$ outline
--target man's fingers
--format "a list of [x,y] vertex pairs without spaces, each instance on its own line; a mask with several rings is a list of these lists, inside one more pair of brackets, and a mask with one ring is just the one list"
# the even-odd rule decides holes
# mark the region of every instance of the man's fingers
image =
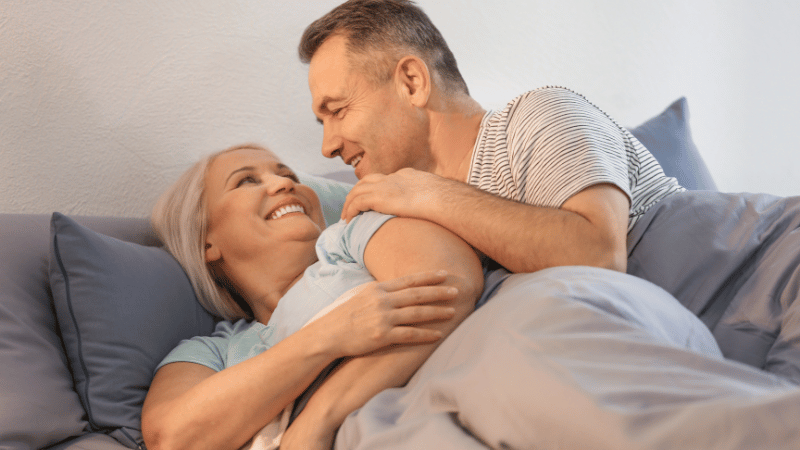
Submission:
[[349,222],[350,220],[361,212],[375,209],[376,185],[382,182],[386,177],[386,175],[378,174],[369,174],[362,178],[350,191],[346,197],[342,210],[341,218]]
[[366,185],[364,179],[358,183],[351,189],[346,197],[343,205],[342,214],[342,218],[347,218],[346,215],[350,211],[355,200],[365,194],[365,189],[364,189]]
[[[367,211],[372,209],[368,202],[368,198],[366,193],[355,192],[351,191],[347,197],[342,210],[341,218],[349,222],[354,217],[363,211]],[[353,188],[354,191],[357,188]]]

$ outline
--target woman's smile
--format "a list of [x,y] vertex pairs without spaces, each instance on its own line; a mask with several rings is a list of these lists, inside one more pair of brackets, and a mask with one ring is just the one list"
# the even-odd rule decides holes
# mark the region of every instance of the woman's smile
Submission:
[[266,220],[275,220],[283,217],[287,215],[295,215],[298,213],[305,215],[306,213],[306,208],[297,198],[288,198],[285,200],[280,202],[271,209],[266,216]]

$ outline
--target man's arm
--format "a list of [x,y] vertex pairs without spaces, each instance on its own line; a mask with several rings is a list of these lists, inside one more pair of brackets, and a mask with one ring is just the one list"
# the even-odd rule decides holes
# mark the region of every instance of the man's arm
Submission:
[[626,242],[628,218],[630,204],[627,195],[614,185],[600,184],[589,187],[571,197],[559,208],[546,208],[533,206],[497,197],[466,184],[412,169],[403,169],[391,175],[368,175],[353,188],[347,198],[342,217],[348,220],[362,211],[370,210],[407,217],[413,217],[434,222],[458,235],[475,248],[513,272],[531,272],[554,266],[583,265],[607,268],[625,272],[627,263]]
[[[459,288],[457,298],[449,303],[456,311],[453,319],[429,323],[426,327],[439,330],[446,336],[474,310],[474,305],[483,288],[483,274],[476,254],[465,242],[436,224],[415,219],[393,218],[386,222],[370,239],[365,252],[365,264],[372,275],[379,281],[422,270],[445,269],[449,273],[445,284]],[[438,344],[430,344],[392,347],[367,355],[347,360],[334,371],[311,397],[308,403],[284,436],[280,449],[329,449],[336,430],[348,414],[362,406],[374,395],[387,388],[404,385],[435,349]]]

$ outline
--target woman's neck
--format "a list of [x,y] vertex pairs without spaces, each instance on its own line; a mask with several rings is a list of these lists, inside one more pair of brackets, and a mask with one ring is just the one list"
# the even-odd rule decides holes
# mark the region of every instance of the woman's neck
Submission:
[[286,294],[304,275],[305,268],[285,283],[277,283],[272,286],[279,286],[278,290],[273,290],[269,291],[260,297],[257,301],[253,301],[250,305],[256,320],[264,324],[267,324],[272,314],[280,301]]

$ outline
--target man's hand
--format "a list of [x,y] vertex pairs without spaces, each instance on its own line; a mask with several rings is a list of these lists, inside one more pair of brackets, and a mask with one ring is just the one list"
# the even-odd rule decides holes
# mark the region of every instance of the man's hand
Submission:
[[404,168],[390,175],[372,174],[365,176],[349,193],[343,207],[342,218],[349,221],[361,212],[371,210],[386,214],[412,218],[426,219],[430,217],[428,211],[438,211],[442,206],[441,200],[448,191],[459,186],[454,186],[455,181],[449,180],[433,174],[408,168]]

